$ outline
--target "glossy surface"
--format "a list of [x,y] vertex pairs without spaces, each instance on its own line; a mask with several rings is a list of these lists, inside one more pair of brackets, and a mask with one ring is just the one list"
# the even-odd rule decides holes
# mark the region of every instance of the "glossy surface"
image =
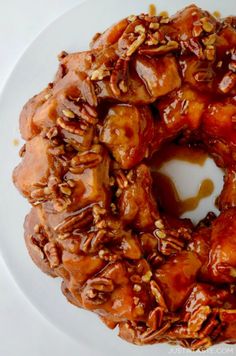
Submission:
[[[145,352],[144,348],[143,350],[140,350],[140,352]],[[48,284],[49,286],[50,284],[50,280]],[[51,283],[52,283],[52,282],[51,281]],[[50,315],[50,312],[49,313]],[[65,319],[65,316],[64,317]],[[95,338],[96,338],[96,337],[95,336]]]
[[211,195],[214,189],[214,184],[211,179],[206,179],[202,181],[199,187],[198,191],[196,195],[189,198],[184,199],[184,200],[180,198],[179,194],[174,182],[167,175],[157,172],[153,172],[152,176],[154,182],[156,186],[156,190],[154,187],[154,195],[162,208],[167,213],[176,217],[181,217],[182,214],[189,212],[196,209],[201,201],[203,199]]
[[[37,266],[50,275],[63,278],[62,291],[72,304],[96,312],[109,328],[119,327],[121,338],[139,345],[171,341],[195,350],[207,348],[219,340],[220,331],[227,328],[227,315],[234,320],[234,309],[222,308],[218,310],[200,303],[198,310],[184,314],[184,305],[195,284],[202,281],[210,283],[233,283],[235,276],[234,240],[232,236],[235,211],[232,205],[217,218],[212,215],[195,228],[191,223],[173,218],[175,214],[164,209],[153,195],[153,184],[150,167],[146,164],[155,151],[160,154],[161,145],[171,139],[190,145],[202,145],[212,154],[209,143],[212,138],[223,141],[228,151],[217,149],[220,165],[228,167],[234,165],[234,117],[235,113],[234,78],[235,54],[228,41],[236,37],[234,22],[218,21],[206,12],[192,5],[172,17],[143,15],[129,17],[101,34],[96,35],[90,45],[90,51],[70,54],[63,51],[59,57],[59,68],[54,81],[45,89],[26,103],[20,117],[20,131],[26,142],[20,153],[23,160],[13,172],[13,182],[33,207],[25,222],[25,239],[29,252]],[[182,203],[182,213],[198,204],[200,198],[208,195],[214,188],[211,180],[205,180],[199,189],[197,196]],[[213,101],[212,93],[226,95],[225,106]],[[206,227],[210,241],[204,245],[205,232],[201,238],[201,225]],[[228,73],[224,72],[222,58],[228,66]],[[229,334],[226,342],[234,339]],[[208,332],[203,331],[206,323]]]
[[161,172],[160,168],[164,165],[168,164],[168,162],[175,160],[182,162],[186,162],[197,165],[201,167],[203,166],[207,159],[207,153],[200,149],[194,148],[190,148],[186,146],[180,146],[173,144],[169,144],[165,146],[155,154],[154,154],[149,163],[154,184],[153,185],[153,193],[161,208],[167,213],[176,217],[181,217],[182,214],[196,209],[201,201],[203,199],[211,195],[214,190],[214,182],[209,178],[205,179],[200,182],[196,195],[190,197],[182,200],[174,181],[168,175]]

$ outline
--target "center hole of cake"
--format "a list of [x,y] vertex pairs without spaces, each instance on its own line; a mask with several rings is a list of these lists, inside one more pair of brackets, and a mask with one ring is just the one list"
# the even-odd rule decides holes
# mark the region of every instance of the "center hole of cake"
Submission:
[[216,206],[216,200],[222,190],[223,182],[223,173],[221,169],[217,167],[214,161],[203,150],[199,149],[179,146],[173,144],[165,147],[160,151],[155,154],[151,161],[151,169],[153,180],[153,193],[161,209],[166,213],[176,217],[186,218],[190,218],[195,225],[204,218],[209,211],[214,211],[217,215],[219,212]]

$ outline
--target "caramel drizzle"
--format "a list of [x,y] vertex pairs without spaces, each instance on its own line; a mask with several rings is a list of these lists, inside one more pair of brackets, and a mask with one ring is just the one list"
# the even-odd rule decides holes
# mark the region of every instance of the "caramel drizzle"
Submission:
[[202,181],[199,187],[198,191],[196,195],[183,200],[181,199],[174,183],[168,176],[159,172],[153,172],[153,179],[157,188],[153,191],[156,198],[159,202],[164,211],[174,216],[179,217],[186,212],[195,210],[198,206],[201,200],[211,195],[214,190],[214,184],[211,179],[206,179]]
[[157,200],[164,211],[174,216],[179,217],[186,212],[195,210],[198,206],[201,200],[211,195],[214,190],[214,184],[211,179],[206,179],[202,181],[196,195],[182,200],[174,183],[170,177],[158,171],[159,168],[169,161],[175,159],[191,163],[198,164],[199,166],[203,166],[208,156],[204,151],[197,149],[191,149],[187,147],[183,147],[174,145],[170,145],[165,147],[153,157],[150,164],[152,173],[153,181],[155,182],[154,187],[154,195]]

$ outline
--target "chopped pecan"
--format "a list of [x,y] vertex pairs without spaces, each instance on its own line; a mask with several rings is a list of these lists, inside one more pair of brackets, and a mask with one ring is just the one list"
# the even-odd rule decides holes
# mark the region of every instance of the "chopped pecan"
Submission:
[[148,255],[148,258],[147,258],[151,266],[153,266],[153,268],[157,268],[159,265],[163,263],[164,259],[162,255],[158,252],[153,252],[152,254]]
[[44,251],[46,255],[48,260],[51,267],[51,268],[55,268],[59,266],[60,262],[60,259],[57,246],[54,242],[48,242],[44,247]]
[[158,248],[159,250],[162,254],[167,256],[177,252],[183,250],[185,243],[179,239],[174,237],[172,237],[160,238],[160,236],[158,236],[159,238],[159,243]]
[[87,103],[93,107],[96,107],[98,104],[97,98],[94,85],[90,78],[88,76],[87,78],[83,80],[83,83],[81,89],[81,93]]
[[201,350],[201,351],[205,350],[211,346],[212,344],[211,338],[209,337],[205,337],[205,338],[194,341],[191,344],[191,349],[192,351]]
[[120,170],[116,173],[116,177],[117,183],[119,188],[123,190],[123,189],[127,188],[127,187],[129,183],[128,179],[127,178],[124,173]]
[[171,323],[170,322],[166,322],[162,327],[156,330],[150,329],[149,329],[140,335],[140,340],[142,344],[147,344],[156,342],[161,336],[165,334],[167,330],[171,327]]
[[164,311],[165,310],[161,307],[159,306],[157,307],[149,313],[148,319],[147,322],[148,327],[149,327],[153,330],[159,329],[161,327],[163,319]]
[[135,39],[128,49],[126,53],[127,57],[129,57],[133,55],[142,44],[145,40],[146,39],[146,35],[143,31],[142,33],[140,33],[137,39]]
[[179,46],[178,42],[174,41],[170,41],[166,43],[168,44],[162,45],[158,46],[160,47],[150,48],[145,48],[139,49],[139,54],[143,55],[147,55],[154,56],[163,55],[170,52],[177,50],[179,47]]
[[85,169],[89,168],[93,168],[100,164],[102,162],[103,158],[101,154],[101,146],[99,145],[94,145],[91,149],[90,151],[86,151],[82,153],[79,153],[72,158],[71,161],[69,169],[70,171],[71,172],[75,174],[79,174],[83,173]]
[[188,41],[182,41],[181,44],[184,50],[187,49],[191,52],[199,58],[197,59],[204,59],[204,55],[202,46],[201,45],[197,39],[193,38],[192,38]]
[[62,111],[63,115],[70,119],[71,119],[75,118],[75,114],[70,110],[69,109],[65,109],[63,110]]
[[110,81],[111,90],[116,97],[120,96],[122,91],[123,92],[127,91],[126,90],[124,91],[124,86],[125,84],[125,88],[128,88],[128,71],[129,57],[128,57],[124,59],[123,58],[119,58],[115,65],[115,66],[111,74]]
[[213,31],[214,27],[213,23],[210,21],[208,17],[203,17],[205,18],[201,18],[202,27],[204,31],[209,33]]
[[236,85],[236,73],[234,73],[231,71],[230,71],[226,73],[219,84],[219,89],[222,93],[226,94],[230,92]]
[[159,306],[163,308],[164,311],[167,311],[168,309],[165,302],[164,298],[160,289],[157,283],[153,280],[151,280],[150,285],[151,291],[153,295],[154,296],[156,301]]
[[64,99],[63,103],[65,107],[75,115],[77,115],[78,119],[83,120],[87,123],[91,125],[95,125],[97,122],[97,113],[96,109],[87,103],[81,102],[77,102],[77,99],[71,97],[70,99],[66,98]]
[[110,70],[108,70],[108,68],[104,65],[106,64],[102,64],[102,66],[96,69],[92,72],[91,79],[93,81],[101,80],[105,78],[106,77],[110,76]]
[[93,218],[91,213],[91,209],[87,209],[77,214],[67,218],[62,222],[57,225],[54,229],[57,233],[62,234],[69,233],[67,232],[72,232],[73,230],[82,228],[89,224],[92,220]]
[[96,277],[96,278],[88,280],[84,289],[83,296],[84,294],[84,302],[96,305],[99,305],[104,303],[108,300],[109,296],[109,294],[113,292],[114,288],[114,285],[112,280],[104,277]]
[[30,238],[31,244],[31,249],[32,247],[34,251],[38,257],[42,260],[46,259],[45,258],[45,255],[43,250],[39,245],[33,236],[31,234]]
[[50,140],[54,138],[58,135],[58,130],[56,126],[52,126],[54,127],[51,127],[48,131],[46,135]]
[[209,306],[202,306],[196,310],[191,316],[188,322],[188,326],[191,332],[197,332],[201,329],[202,325],[207,318],[211,312],[211,310]]
[[212,314],[207,320],[204,324],[204,325],[199,332],[199,337],[202,338],[203,338],[210,335],[212,337],[210,338],[215,338],[217,334],[218,331],[217,331],[219,324],[219,322],[217,318],[217,313],[213,312]]
[[58,116],[57,123],[62,129],[63,129],[73,134],[81,135],[82,136],[84,135],[87,128],[87,126],[78,122],[74,121],[70,121],[63,119],[65,118],[59,117]]

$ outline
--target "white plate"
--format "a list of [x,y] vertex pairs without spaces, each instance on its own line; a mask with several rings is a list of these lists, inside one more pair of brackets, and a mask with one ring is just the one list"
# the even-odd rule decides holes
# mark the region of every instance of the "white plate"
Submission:
[[[1,122],[0,141],[0,222],[1,239],[0,244],[2,254],[10,270],[21,289],[32,303],[49,321],[69,335],[105,356],[110,354],[117,355],[149,355],[150,351],[164,353],[173,351],[169,345],[159,345],[143,347],[137,347],[121,341],[116,335],[116,331],[109,331],[94,314],[78,309],[67,303],[60,291],[60,279],[53,280],[49,278],[36,268],[29,257],[23,241],[23,220],[29,210],[29,206],[16,190],[11,181],[12,171],[19,161],[18,152],[19,147],[15,147],[12,142],[14,138],[19,138],[18,125],[18,118],[21,108],[27,99],[42,89],[52,79],[57,67],[57,55],[61,50],[72,51],[88,49],[88,44],[94,33],[103,30],[121,18],[134,13],[147,12],[149,1],[145,0],[93,0],[85,3],[71,10],[58,19],[39,35],[37,39],[31,44],[17,64],[6,85],[0,100],[0,118]],[[222,2],[210,0],[200,0],[195,3],[209,10],[219,10],[224,15],[235,13],[235,0],[229,0]],[[168,1],[159,0],[157,4],[158,11],[167,10],[172,14],[186,5],[190,2],[183,0]],[[222,179],[219,174],[216,184],[216,195],[221,187]],[[208,210],[206,201],[201,209]],[[212,173],[211,164],[207,169]]]

